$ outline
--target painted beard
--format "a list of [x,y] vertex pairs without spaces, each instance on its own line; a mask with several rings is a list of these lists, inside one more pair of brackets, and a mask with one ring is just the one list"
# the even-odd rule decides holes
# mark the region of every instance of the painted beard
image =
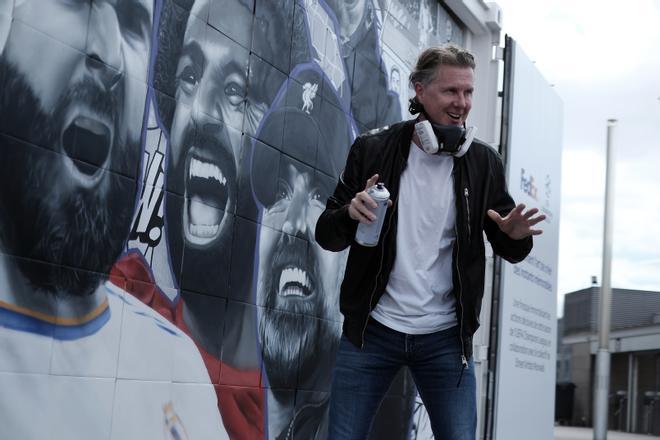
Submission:
[[0,132],[9,133],[38,146],[29,146],[13,138],[3,136],[1,148],[4,152],[0,175],[0,186],[5,194],[0,202],[0,240],[6,253],[51,264],[35,264],[23,259],[17,259],[17,267],[34,289],[57,296],[83,296],[91,294],[104,279],[123,248],[129,229],[136,188],[135,182],[110,172],[106,168],[126,170],[129,164],[136,164],[139,156],[139,143],[119,139],[116,120],[120,105],[116,96],[100,90],[91,80],[79,82],[63,93],[52,114],[45,113],[33,91],[22,74],[4,59],[0,59],[0,76],[5,78],[4,93],[0,101]]
[[[321,367],[328,364],[328,354],[335,354],[331,348],[338,338],[336,330],[328,320],[333,318],[324,299],[327,292],[322,292],[321,269],[309,246],[307,241],[290,237],[282,232],[269,261],[262,261],[262,276],[259,281],[258,293],[263,299],[264,308],[259,308],[261,313],[259,324],[260,336],[263,349],[263,359],[270,386],[274,389],[290,388],[295,383],[297,377],[299,381],[314,382],[313,378]],[[302,318],[301,314],[310,318]]]
[[[175,166],[170,165],[167,177],[168,189],[179,188],[184,192],[183,203],[166,203],[166,215],[168,235],[173,261],[179,262],[184,255],[182,272],[190,282],[178,280],[179,286],[183,288],[226,297],[229,285],[229,271],[231,254],[232,234],[234,223],[233,213],[235,209],[237,194],[237,172],[230,141],[225,130],[218,126],[216,130],[210,129],[198,129],[195,133],[195,128],[192,124],[187,127],[180,150],[184,152]],[[171,156],[169,164],[173,164]]]

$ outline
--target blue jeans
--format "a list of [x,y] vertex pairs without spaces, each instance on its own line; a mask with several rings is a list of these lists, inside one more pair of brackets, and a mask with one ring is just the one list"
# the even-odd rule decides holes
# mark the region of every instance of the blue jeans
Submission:
[[461,345],[458,326],[435,333],[423,335],[408,335],[388,328],[370,318],[365,332],[363,350],[358,349],[342,335],[334,371],[330,401],[329,430],[328,440],[362,440],[367,438],[377,409],[396,374],[402,366],[408,366],[429,416],[435,440],[474,440],[476,428],[476,385],[473,361],[469,359],[467,368],[463,369]]

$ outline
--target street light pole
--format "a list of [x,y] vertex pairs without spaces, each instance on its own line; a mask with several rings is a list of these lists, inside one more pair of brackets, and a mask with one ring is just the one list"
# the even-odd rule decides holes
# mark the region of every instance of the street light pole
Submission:
[[596,375],[594,397],[594,440],[607,440],[608,415],[608,401],[610,374],[609,336],[611,316],[611,273],[614,195],[613,191],[614,183],[614,157],[612,143],[612,135],[617,119],[608,119],[607,124],[606,178],[603,248],[602,281],[600,292],[599,337],[599,343],[596,361]]

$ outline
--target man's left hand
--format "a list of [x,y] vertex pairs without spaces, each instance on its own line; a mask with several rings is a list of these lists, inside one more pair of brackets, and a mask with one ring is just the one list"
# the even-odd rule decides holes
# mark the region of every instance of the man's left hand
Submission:
[[543,214],[534,217],[539,211],[536,207],[524,212],[525,204],[519,204],[506,216],[502,217],[495,211],[491,209],[487,212],[488,216],[499,226],[500,230],[506,234],[511,238],[515,240],[519,240],[527,237],[531,235],[538,235],[544,232],[540,229],[533,229],[531,228],[546,218]]

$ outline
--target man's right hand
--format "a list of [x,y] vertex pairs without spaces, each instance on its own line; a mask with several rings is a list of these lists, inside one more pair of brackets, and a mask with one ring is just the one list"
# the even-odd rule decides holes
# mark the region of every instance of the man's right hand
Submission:
[[[356,194],[354,198],[351,201],[348,210],[350,218],[359,221],[359,222],[369,224],[376,220],[376,217],[369,208],[374,209],[378,206],[376,203],[367,192],[367,190],[378,182],[379,176],[380,175],[376,174],[367,180],[364,190]],[[392,202],[388,200],[388,206],[391,206]]]

